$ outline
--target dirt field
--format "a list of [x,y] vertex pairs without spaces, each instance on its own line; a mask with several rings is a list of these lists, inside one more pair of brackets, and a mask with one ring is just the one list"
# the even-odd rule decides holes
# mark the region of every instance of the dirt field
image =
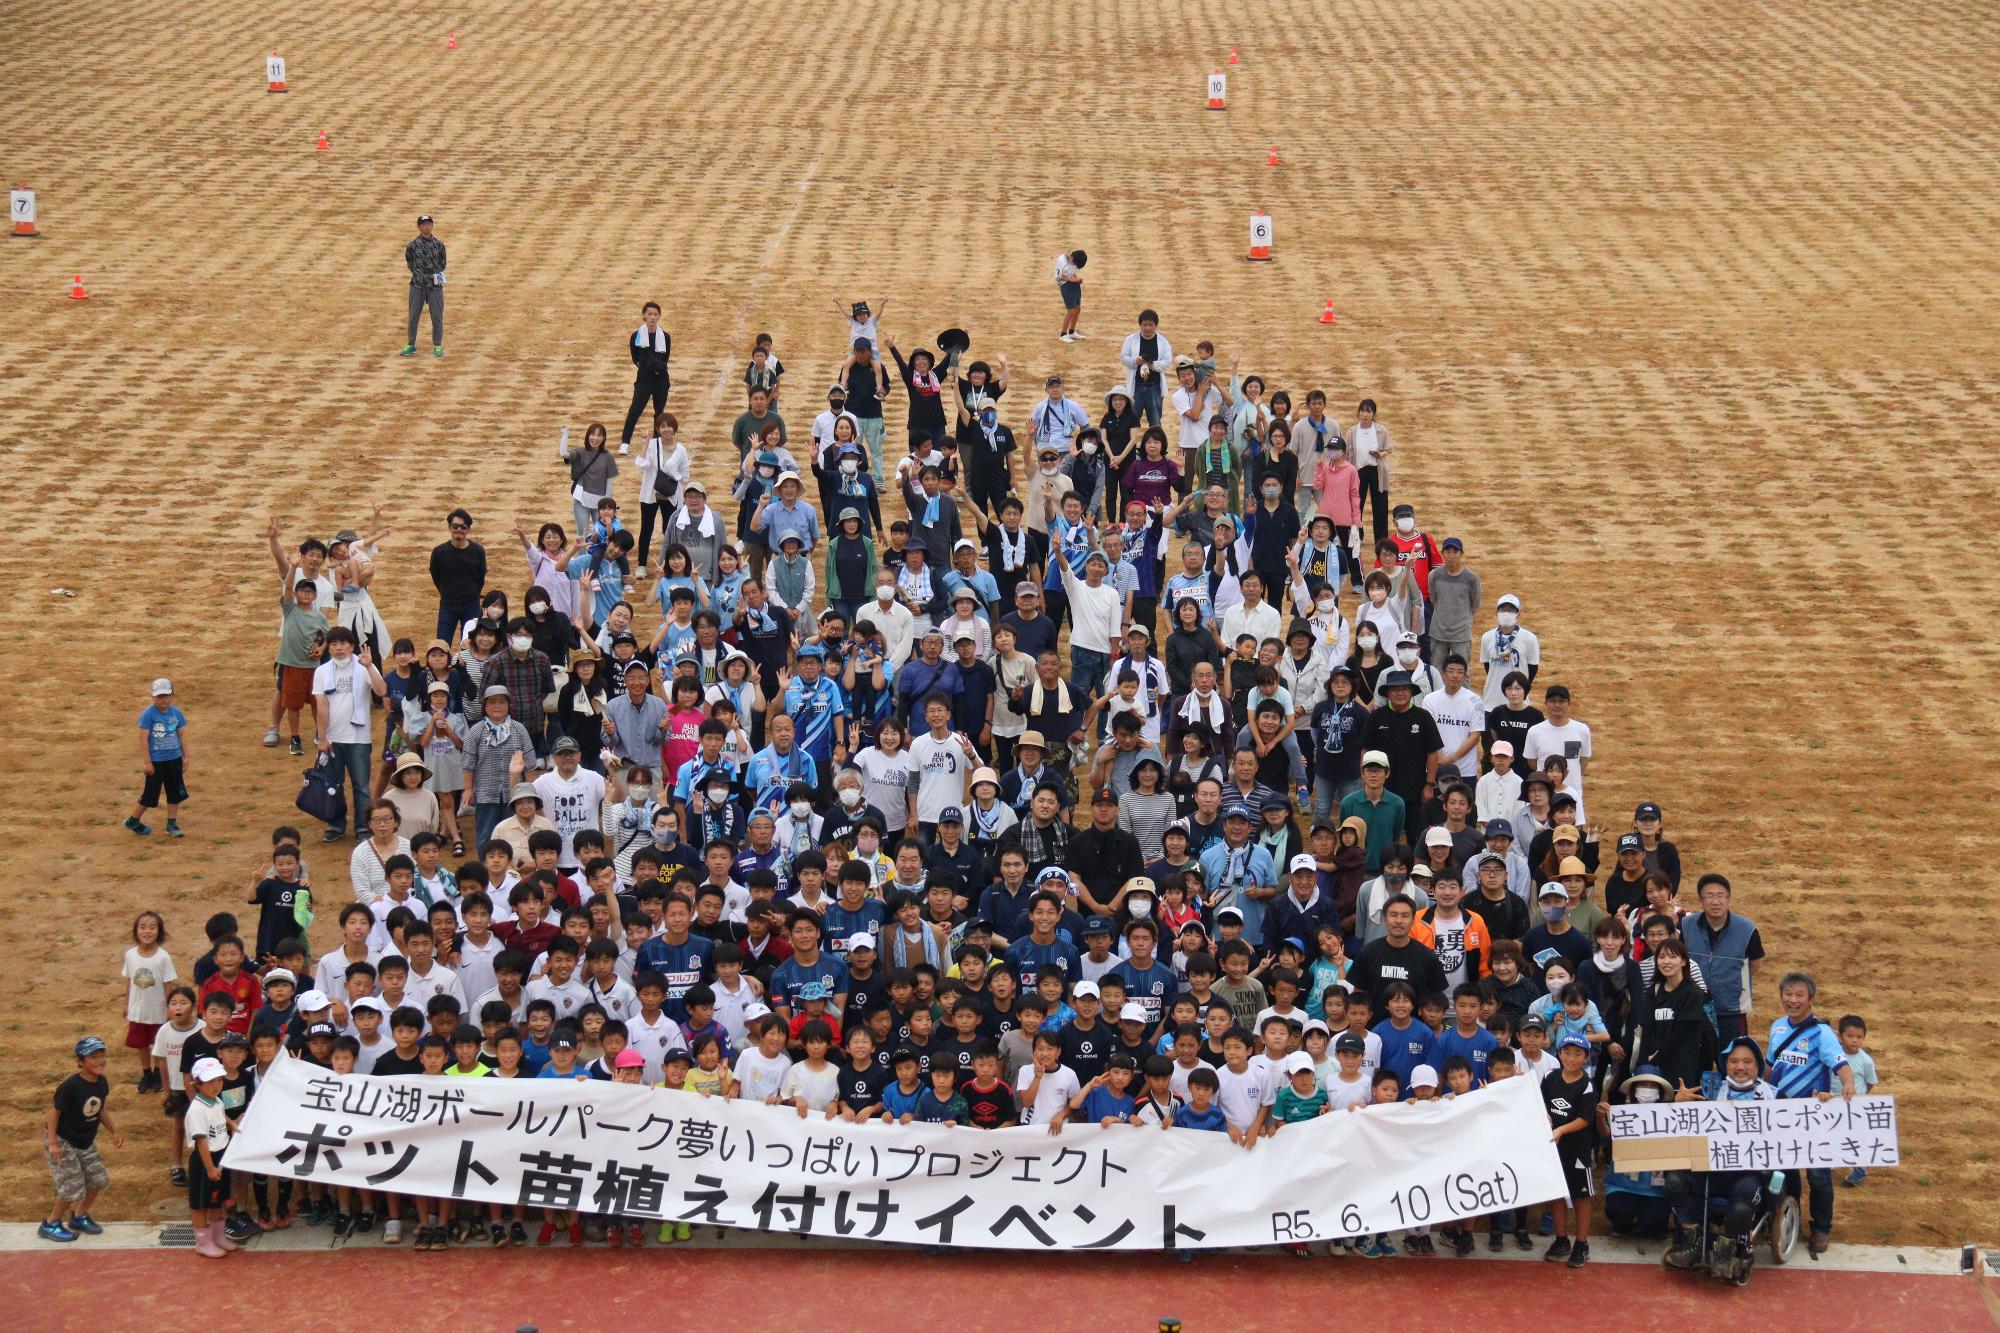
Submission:
[[[1657,798],[1690,869],[1728,872],[1774,957],[1818,971],[1827,1014],[1867,1013],[1911,1164],[1841,1198],[1843,1240],[1993,1240],[1995,1086],[1976,1071],[1992,1031],[1965,991],[1991,981],[1990,948],[1890,923],[1918,903],[1925,930],[1985,861],[1957,780],[1993,746],[1992,718],[1945,711],[1976,689],[2000,597],[1990,570],[1920,550],[1923,534],[1975,555],[2000,518],[1988,457],[2000,416],[1994,324],[2000,19],[1989,5],[1468,0],[1465,4],[841,3],[801,20],[797,6],[480,5],[129,3],[0,6],[0,173],[39,189],[44,239],[0,242],[0,420],[12,633],[5,699],[14,830],[6,877],[20,933],[0,1015],[8,1066],[0,1214],[30,1218],[47,1189],[33,1129],[76,1035],[123,1033],[118,957],[136,909],[165,910],[186,971],[207,913],[241,901],[273,823],[287,820],[300,762],[261,747],[275,619],[263,520],[325,537],[382,504],[395,524],[375,590],[394,631],[422,634],[433,613],[423,561],[451,504],[468,505],[510,590],[527,584],[508,519],[568,515],[557,427],[621,419],[632,375],[620,342],[653,297],[675,339],[673,410],[714,478],[753,334],[770,331],[788,368],[786,413],[803,427],[842,351],[837,301],[889,298],[885,327],[910,348],[957,323],[981,356],[1007,351],[1026,391],[1056,369],[1096,403],[1138,307],[1156,305],[1176,345],[1203,337],[1292,393],[1324,386],[1345,420],[1369,393],[1398,440],[1396,487],[1438,534],[1461,534],[1489,596],[1513,590],[1598,740],[1590,807],[1606,824]],[[179,681],[194,756],[187,839],[137,841],[118,827],[137,784],[133,719],[159,673]],[[447,359],[402,361],[405,241],[426,210],[451,249]],[[122,1051],[114,1107],[134,1129],[102,1216],[173,1211],[157,1114],[136,1105]],[[1083,343],[1058,344],[1050,257],[1089,249]],[[345,860],[309,849],[329,942]],[[1275,216],[1276,262],[1242,262],[1254,206]],[[1226,114],[1203,111],[1203,76],[1236,46]],[[290,61],[288,96],[265,94],[262,57],[276,44]]]

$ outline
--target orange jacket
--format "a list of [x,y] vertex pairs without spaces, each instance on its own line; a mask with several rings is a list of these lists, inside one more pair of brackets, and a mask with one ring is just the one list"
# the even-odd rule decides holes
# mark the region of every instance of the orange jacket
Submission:
[[[1471,975],[1481,978],[1491,975],[1490,960],[1492,939],[1484,921],[1478,914],[1461,906],[1460,910],[1466,921],[1464,951],[1469,961],[1475,965]],[[1411,929],[1411,938],[1431,948],[1435,949],[1435,932],[1432,921],[1436,910],[1434,906],[1419,913]]]

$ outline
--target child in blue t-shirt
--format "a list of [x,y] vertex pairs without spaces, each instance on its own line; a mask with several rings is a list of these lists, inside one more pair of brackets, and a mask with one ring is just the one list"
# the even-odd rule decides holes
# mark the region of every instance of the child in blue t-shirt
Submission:
[[1132,1057],[1121,1052],[1111,1056],[1106,1072],[1095,1077],[1071,1099],[1071,1108],[1084,1123],[1095,1123],[1107,1128],[1114,1124],[1126,1124],[1131,1122],[1136,1106],[1136,1099],[1132,1093],[1132,1084],[1136,1074],[1136,1063]]
[[1187,1078],[1188,1099],[1174,1108],[1171,1128],[1179,1129],[1227,1132],[1227,1117],[1217,1102],[1219,1094],[1219,1079],[1212,1068],[1205,1064],[1190,1072]]
[[1393,981],[1385,989],[1385,1004],[1390,1016],[1375,1026],[1373,1031],[1380,1041],[1380,1069],[1395,1073],[1400,1084],[1407,1085],[1412,1071],[1423,1062],[1435,1034],[1428,1026],[1414,1020],[1415,992],[1406,981]]
[[900,1048],[894,1054],[892,1064],[895,1080],[882,1091],[882,1103],[884,1119],[892,1123],[909,1123],[916,1118],[922,1099],[927,1094],[920,1078],[921,1063],[915,1052],[907,1048]]
[[138,725],[144,734],[142,757],[145,778],[143,791],[123,825],[135,835],[146,836],[153,830],[142,821],[146,811],[158,807],[164,795],[167,813],[165,829],[168,836],[179,838],[183,833],[177,818],[179,806],[189,798],[184,781],[186,754],[184,734],[188,720],[173,702],[174,689],[170,680],[162,676],[152,683],[152,704],[139,715]]
[[[1871,1054],[1863,1048],[1869,1032],[1865,1019],[1859,1015],[1849,1014],[1838,1019],[1837,1034],[1843,1051],[1854,1074],[1856,1095],[1869,1095],[1880,1082],[1876,1065]],[[1867,1168],[1854,1167],[1844,1182],[1844,1186],[1859,1186],[1866,1180]]]

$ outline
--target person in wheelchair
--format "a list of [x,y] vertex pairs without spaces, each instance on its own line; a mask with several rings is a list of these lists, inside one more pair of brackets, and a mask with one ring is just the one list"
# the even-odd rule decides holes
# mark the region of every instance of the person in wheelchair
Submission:
[[[1735,1243],[1704,1245],[1708,1218],[1699,1217],[1695,1172],[1667,1172],[1665,1188],[1671,1211],[1672,1238],[1664,1261],[1669,1268],[1691,1269],[1701,1264],[1705,1253],[1711,1274],[1743,1282],[1752,1264],[1752,1235],[1767,1206],[1769,1171],[1719,1171],[1706,1173],[1708,1208],[1727,1207],[1722,1220],[1723,1233]],[[1712,1099],[1719,1101],[1776,1100],[1776,1091],[1764,1078],[1765,1068],[1761,1049],[1753,1038],[1741,1036],[1730,1043],[1723,1055],[1723,1078]],[[1675,1095],[1674,1101],[1702,1101],[1702,1092],[1682,1084]]]

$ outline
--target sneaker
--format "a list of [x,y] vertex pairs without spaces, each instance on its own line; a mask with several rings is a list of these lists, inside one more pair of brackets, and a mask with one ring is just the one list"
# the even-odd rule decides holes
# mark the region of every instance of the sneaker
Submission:
[[280,742],[280,737],[276,728],[266,731],[262,739],[262,744],[267,748],[275,748]]
[[416,349],[414,344],[408,344],[401,350],[400,355],[407,357],[412,357],[416,355]]
[[462,858],[465,854],[465,845],[463,841],[455,841],[453,845],[453,856]]
[[304,752],[300,737],[296,736],[291,737],[288,746],[288,751],[291,756],[302,756]]
[[139,836],[147,836],[152,832],[151,828],[136,818],[130,817],[123,821],[124,828]]
[[161,1083],[157,1069],[147,1069],[140,1077],[137,1084],[137,1092],[143,1095],[157,1092],[161,1090]]
[[69,1243],[78,1239],[78,1234],[67,1227],[59,1220],[43,1220],[38,1229],[38,1236],[42,1239],[60,1243]]
[[1867,1177],[1867,1170],[1863,1168],[1855,1168],[1850,1171],[1849,1176],[1842,1182],[1845,1187],[1856,1187],[1862,1185]]
[[225,1223],[224,1232],[230,1239],[240,1242],[247,1240],[260,1233],[255,1224],[246,1215],[238,1214],[229,1218]]
[[358,1215],[355,1228],[358,1233],[367,1234],[373,1232],[376,1222],[376,1214],[371,1210],[362,1210]]
[[1184,1248],[1180,1248],[1175,1251],[1177,1261],[1183,1264],[1191,1264],[1194,1260],[1194,1255],[1191,1250]]
[[1386,1235],[1382,1235],[1377,1238],[1370,1257],[1379,1258],[1388,1258],[1395,1257],[1397,1251]]
[[1303,1259],[1311,1257],[1310,1249],[1305,1243],[1296,1243],[1287,1247],[1295,1257]]
[[387,1245],[396,1245],[400,1243],[401,1237],[401,1222],[399,1218],[390,1218],[384,1223],[383,1232],[383,1243]]
[[1475,1249],[1475,1243],[1470,1231],[1459,1231],[1450,1238],[1457,1256],[1462,1258],[1472,1255]]
[[418,1251],[429,1251],[433,1246],[433,1229],[427,1226],[420,1226],[415,1229],[413,1248]]
[[168,1177],[171,1184],[178,1186],[185,1187],[188,1182],[187,1174],[183,1166],[174,1166],[169,1168]]
[[567,1236],[569,1244],[573,1247],[579,1247],[583,1244],[584,1236],[582,1225],[578,1223],[573,1223],[567,1229]]
[[626,1244],[633,1248],[640,1248],[644,1246],[646,1229],[644,1225],[639,1223],[628,1224],[625,1231]]
[[330,826],[322,832],[322,841],[326,843],[338,842],[346,837],[346,829],[339,827]]
[[662,1243],[668,1243],[674,1240],[674,1224],[670,1222],[662,1222],[658,1230],[658,1240]]
[[[449,1248],[450,1243],[456,1240],[462,1239],[462,1236],[453,1236],[451,1228],[441,1225],[432,1228],[432,1251],[443,1251]],[[458,1226],[456,1222],[452,1226]]]
[[539,1246],[547,1246],[551,1244],[556,1234],[557,1229],[553,1222],[544,1222],[537,1235],[535,1243]]
[[1427,1238],[1412,1235],[1404,1239],[1402,1248],[1404,1254],[1410,1257],[1424,1257]]
[[184,836],[184,832],[176,819],[169,819],[165,822],[164,829],[167,836],[171,838],[178,838]]
[[1572,1248],[1567,1261],[1567,1266],[1572,1269],[1581,1268],[1589,1261],[1589,1243],[1585,1241],[1578,1241]]
[[1815,1230],[1810,1233],[1809,1242],[1809,1254],[1818,1255],[1825,1253],[1830,1246],[1830,1233],[1826,1231]]
[[336,1239],[344,1239],[350,1235],[353,1228],[354,1220],[352,1216],[344,1212],[336,1212],[333,1222],[333,1234]]
[[512,1223],[508,1233],[509,1245],[518,1247],[526,1245],[528,1240],[527,1234],[523,1223],[517,1220]]
[[1329,1244],[1328,1257],[1344,1256],[1349,1253],[1349,1241],[1343,1238],[1332,1240]]
[[436,358],[441,358],[445,356],[445,351],[441,345],[434,345],[433,351]]
[[605,1233],[605,1240],[607,1245],[614,1248],[622,1248],[624,1241],[623,1227],[614,1223],[607,1227]]
[[496,1248],[505,1246],[508,1240],[506,1227],[501,1222],[494,1222],[489,1225],[488,1237],[490,1245]]
[[1554,1235],[1554,1217],[1552,1211],[1545,1210],[1541,1216],[1539,1227],[1539,1234],[1546,1237]]
[[1488,1250],[1497,1253],[1504,1251],[1505,1233],[1496,1230],[1489,1233],[1488,1238]]
[[1530,1252],[1533,1247],[1533,1241],[1526,1229],[1517,1229],[1512,1233],[1515,1247],[1522,1252]]
[[687,1222],[676,1222],[674,1226],[674,1240],[678,1242],[685,1242],[691,1240],[692,1230],[691,1224]]
[[272,1218],[267,1230],[283,1230],[288,1229],[293,1225],[294,1219],[290,1213],[281,1212]]
[[1567,1259],[1572,1251],[1572,1242],[1568,1236],[1558,1236],[1550,1244],[1543,1256],[1546,1261],[1557,1262]]

